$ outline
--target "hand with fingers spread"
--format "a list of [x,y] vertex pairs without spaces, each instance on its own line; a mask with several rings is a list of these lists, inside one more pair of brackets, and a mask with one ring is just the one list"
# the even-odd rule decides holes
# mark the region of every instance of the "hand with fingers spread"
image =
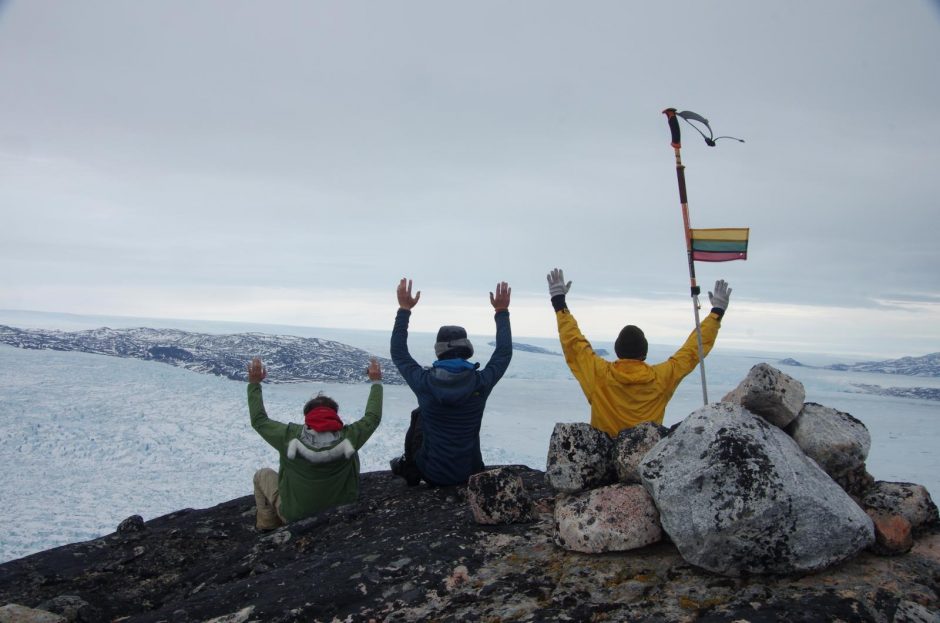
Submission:
[[375,357],[372,357],[367,371],[368,378],[373,382],[381,382],[382,376],[381,368],[378,361]]
[[400,308],[406,310],[411,310],[418,302],[420,298],[421,292],[419,291],[412,297],[412,280],[406,278],[402,278],[397,288],[397,296]]
[[490,301],[496,312],[508,310],[510,302],[511,290],[507,282],[499,282],[496,286],[496,293],[490,292]]
[[255,357],[248,366],[248,383],[260,383],[266,378],[267,372],[260,358]]
[[724,280],[716,280],[714,288],[714,292],[708,292],[709,299],[711,303],[712,307],[724,310],[727,310],[729,300],[732,290]]
[[547,275],[547,280],[549,288],[550,297],[561,295],[566,295],[570,288],[572,283],[570,280],[565,284],[563,270],[555,268]]

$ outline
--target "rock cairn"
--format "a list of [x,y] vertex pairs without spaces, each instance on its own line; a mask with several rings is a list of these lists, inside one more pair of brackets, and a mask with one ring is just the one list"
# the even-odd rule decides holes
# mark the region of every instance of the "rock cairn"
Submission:
[[[910,550],[919,531],[938,524],[938,511],[925,488],[917,484],[874,481],[865,466],[872,439],[864,424],[847,413],[807,401],[802,383],[764,363],[753,367],[743,381],[720,401],[700,408],[670,430],[649,422],[623,431],[614,439],[584,423],[557,423],[548,450],[546,480],[555,492],[553,542],[564,549],[588,553],[623,551],[644,547],[669,538],[687,563],[726,576],[815,572],[846,560],[866,549],[880,555],[899,555]],[[503,471],[476,475],[467,490],[477,523],[510,523],[531,520],[530,503],[519,481]]]

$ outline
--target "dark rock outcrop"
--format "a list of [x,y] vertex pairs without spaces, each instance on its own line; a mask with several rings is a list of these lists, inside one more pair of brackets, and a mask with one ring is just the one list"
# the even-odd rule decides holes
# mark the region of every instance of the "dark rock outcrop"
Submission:
[[363,474],[361,501],[262,535],[253,530],[253,499],[247,496],[204,510],[184,510],[145,522],[143,530],[112,534],[92,541],[65,546],[0,565],[0,604],[16,603],[33,608],[74,608],[76,621],[195,622],[233,614],[227,621],[456,621],[509,620],[710,621],[890,621],[935,616],[940,610],[940,534],[934,527],[919,536],[910,553],[885,559],[866,552],[814,576],[720,577],[686,563],[672,544],[660,543],[622,554],[587,555],[568,551],[553,544],[553,497],[542,472],[513,466],[541,510],[533,523],[482,527],[474,522],[465,499],[465,487],[410,487],[387,472]]

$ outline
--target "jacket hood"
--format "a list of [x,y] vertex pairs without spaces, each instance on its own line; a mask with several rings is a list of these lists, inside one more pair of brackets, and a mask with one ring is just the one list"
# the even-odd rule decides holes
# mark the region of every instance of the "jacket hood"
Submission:
[[628,359],[617,359],[609,369],[612,376],[621,384],[631,384],[636,385],[650,383],[655,381],[655,375],[651,367],[643,361]]
[[476,389],[477,381],[477,369],[480,365],[475,363],[474,368],[453,372],[441,367],[434,366],[429,370],[428,387],[434,398],[443,404],[453,404],[460,403]]
[[331,462],[340,459],[350,459],[355,453],[355,449],[350,441],[346,439],[338,432],[317,432],[305,426],[296,438],[289,442],[286,453],[288,458],[292,460],[298,457],[314,464]]

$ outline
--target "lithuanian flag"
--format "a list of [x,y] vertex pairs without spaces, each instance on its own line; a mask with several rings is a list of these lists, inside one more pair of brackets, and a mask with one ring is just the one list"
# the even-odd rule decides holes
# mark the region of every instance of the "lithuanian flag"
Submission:
[[749,228],[717,228],[715,229],[691,229],[691,238],[692,260],[699,261],[716,262],[747,259],[747,252]]

